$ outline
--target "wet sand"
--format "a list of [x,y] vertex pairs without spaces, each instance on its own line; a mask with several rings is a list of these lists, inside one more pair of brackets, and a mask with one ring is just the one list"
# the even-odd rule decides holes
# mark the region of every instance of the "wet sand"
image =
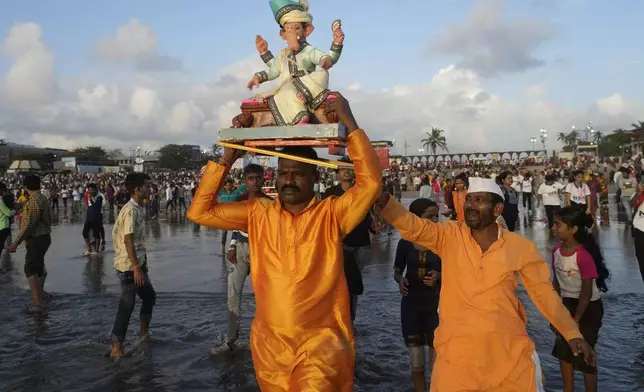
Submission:
[[[111,243],[104,255],[83,257],[82,222],[70,222],[62,213],[52,234],[53,244],[47,256],[47,290],[54,295],[54,302],[47,317],[39,320],[26,313],[30,298],[23,272],[24,250],[3,259],[1,266],[8,272],[0,276],[0,391],[257,391],[248,344],[248,333],[254,310],[252,290],[247,280],[242,306],[243,316],[240,346],[231,354],[215,358],[209,357],[206,350],[223,340],[226,326],[226,267],[221,252],[221,232],[198,227],[184,219],[173,219],[149,222],[147,243],[151,279],[157,292],[157,301],[151,329],[154,342],[142,346],[125,359],[116,363],[104,358],[118,302],[119,284],[113,269]],[[644,391],[644,288],[635,257],[630,231],[617,221],[613,205],[611,227],[599,227],[599,238],[607,263],[613,274],[609,292],[605,296],[605,317],[597,348],[600,390],[615,392]],[[408,355],[401,336],[399,310],[400,298],[396,284],[392,278],[393,260],[399,235],[383,235],[374,238],[371,261],[364,268],[365,294],[360,298],[357,319],[357,342],[356,391],[391,392],[411,390]],[[550,354],[554,336],[521,287],[520,296],[528,311],[530,335],[536,342],[545,373],[548,391],[562,390],[558,364]],[[550,255],[552,243],[539,213],[532,227],[522,228],[523,233],[537,243],[544,256]],[[138,305],[131,319],[127,342],[130,348],[138,339]],[[583,391],[583,381],[578,375],[577,390]],[[111,225],[105,224],[110,239]]]

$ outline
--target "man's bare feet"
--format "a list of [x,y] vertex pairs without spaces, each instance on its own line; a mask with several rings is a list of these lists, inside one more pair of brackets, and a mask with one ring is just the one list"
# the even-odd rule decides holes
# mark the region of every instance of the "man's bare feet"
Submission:
[[124,358],[125,354],[122,349],[122,347],[120,343],[113,343],[112,346],[111,350],[109,354],[109,358],[114,359],[119,359]]
[[33,304],[29,306],[28,312],[33,315],[40,316],[44,316],[46,313],[44,307],[40,304]]
[[48,293],[43,291],[42,294],[42,304],[46,306],[51,304],[53,298],[51,294]]

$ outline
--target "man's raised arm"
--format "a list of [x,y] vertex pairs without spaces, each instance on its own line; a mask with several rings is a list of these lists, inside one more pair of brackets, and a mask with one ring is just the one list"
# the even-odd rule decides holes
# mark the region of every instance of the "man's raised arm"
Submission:
[[335,112],[340,122],[346,126],[348,135],[347,139],[348,151],[350,157],[353,162],[356,179],[355,184],[334,202],[334,210],[343,235],[347,235],[363,221],[381,192],[381,183],[382,171],[378,157],[365,132],[359,128],[345,98],[338,96],[327,105],[326,110]]
[[243,152],[241,151],[226,148],[223,156],[219,164],[209,161],[201,181],[186,215],[188,219],[200,225],[223,230],[247,230],[249,205],[249,201],[221,203],[217,203],[217,196],[223,185],[224,180],[229,171],[231,166]]
[[427,219],[422,219],[408,210],[387,193],[383,193],[376,203],[376,213],[380,213],[383,218],[398,230],[402,238],[408,241],[418,244],[427,248],[441,257],[441,245],[444,241],[446,235],[445,232],[451,225],[448,223],[435,223]]
[[522,282],[528,294],[533,302],[541,313],[562,335],[569,342],[574,339],[583,339],[578,327],[570,313],[563,304],[561,298],[557,293],[553,287],[550,269],[545,261],[541,256],[535,244],[531,243],[528,248],[523,250],[528,254],[519,273]]

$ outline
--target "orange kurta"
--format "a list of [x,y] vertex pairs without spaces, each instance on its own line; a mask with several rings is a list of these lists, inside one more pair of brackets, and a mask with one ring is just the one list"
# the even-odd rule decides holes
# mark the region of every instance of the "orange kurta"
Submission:
[[438,356],[433,369],[431,392],[492,391],[537,392],[537,377],[532,356],[536,349],[526,330],[526,313],[516,294],[519,276],[530,297],[544,316],[569,340],[583,337],[552,286],[550,269],[533,242],[503,229],[499,238],[483,255],[467,224],[460,222],[435,223],[417,217],[391,198],[381,213],[400,233],[403,238],[428,248],[442,258],[442,282],[439,306],[439,326],[435,332],[434,347]]
[[462,191],[453,191],[453,197],[452,195],[454,208],[457,216],[457,221],[464,222],[465,220],[464,209],[464,205],[465,197],[467,193],[467,189]]
[[331,197],[321,201],[313,199],[304,211],[294,216],[282,209],[279,200],[256,199],[249,201],[217,204],[217,194],[228,172],[226,168],[210,161],[187,214],[188,218],[196,223],[213,228],[247,231],[250,239],[251,278],[256,301],[256,313],[251,329],[251,349],[255,371],[261,390],[265,392],[300,391],[344,392],[353,390],[355,347],[350,314],[348,289],[344,273],[342,239],[362,221],[377,198],[381,184],[381,171],[378,158],[363,130],[356,130],[348,136],[348,152],[354,164],[357,183],[340,197]]

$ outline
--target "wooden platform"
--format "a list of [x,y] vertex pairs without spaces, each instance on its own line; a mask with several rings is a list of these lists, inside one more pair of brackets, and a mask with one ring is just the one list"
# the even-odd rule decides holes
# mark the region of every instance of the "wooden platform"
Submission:
[[[345,162],[320,158],[316,160],[283,153],[279,151],[254,147],[244,144],[240,144],[222,141],[221,140],[218,144],[223,147],[233,148],[262,155],[273,156],[293,160],[300,162],[321,166],[334,169],[344,168],[349,169],[353,169],[353,164]],[[301,141],[296,145],[302,145]],[[311,142],[318,142],[315,140]]]
[[332,124],[311,124],[295,126],[273,126],[257,128],[230,128],[219,130],[219,140],[225,142],[241,144],[251,147],[270,147],[303,146],[318,147],[327,148],[328,154],[336,156],[341,156],[345,155],[347,129],[342,123],[334,123]]

